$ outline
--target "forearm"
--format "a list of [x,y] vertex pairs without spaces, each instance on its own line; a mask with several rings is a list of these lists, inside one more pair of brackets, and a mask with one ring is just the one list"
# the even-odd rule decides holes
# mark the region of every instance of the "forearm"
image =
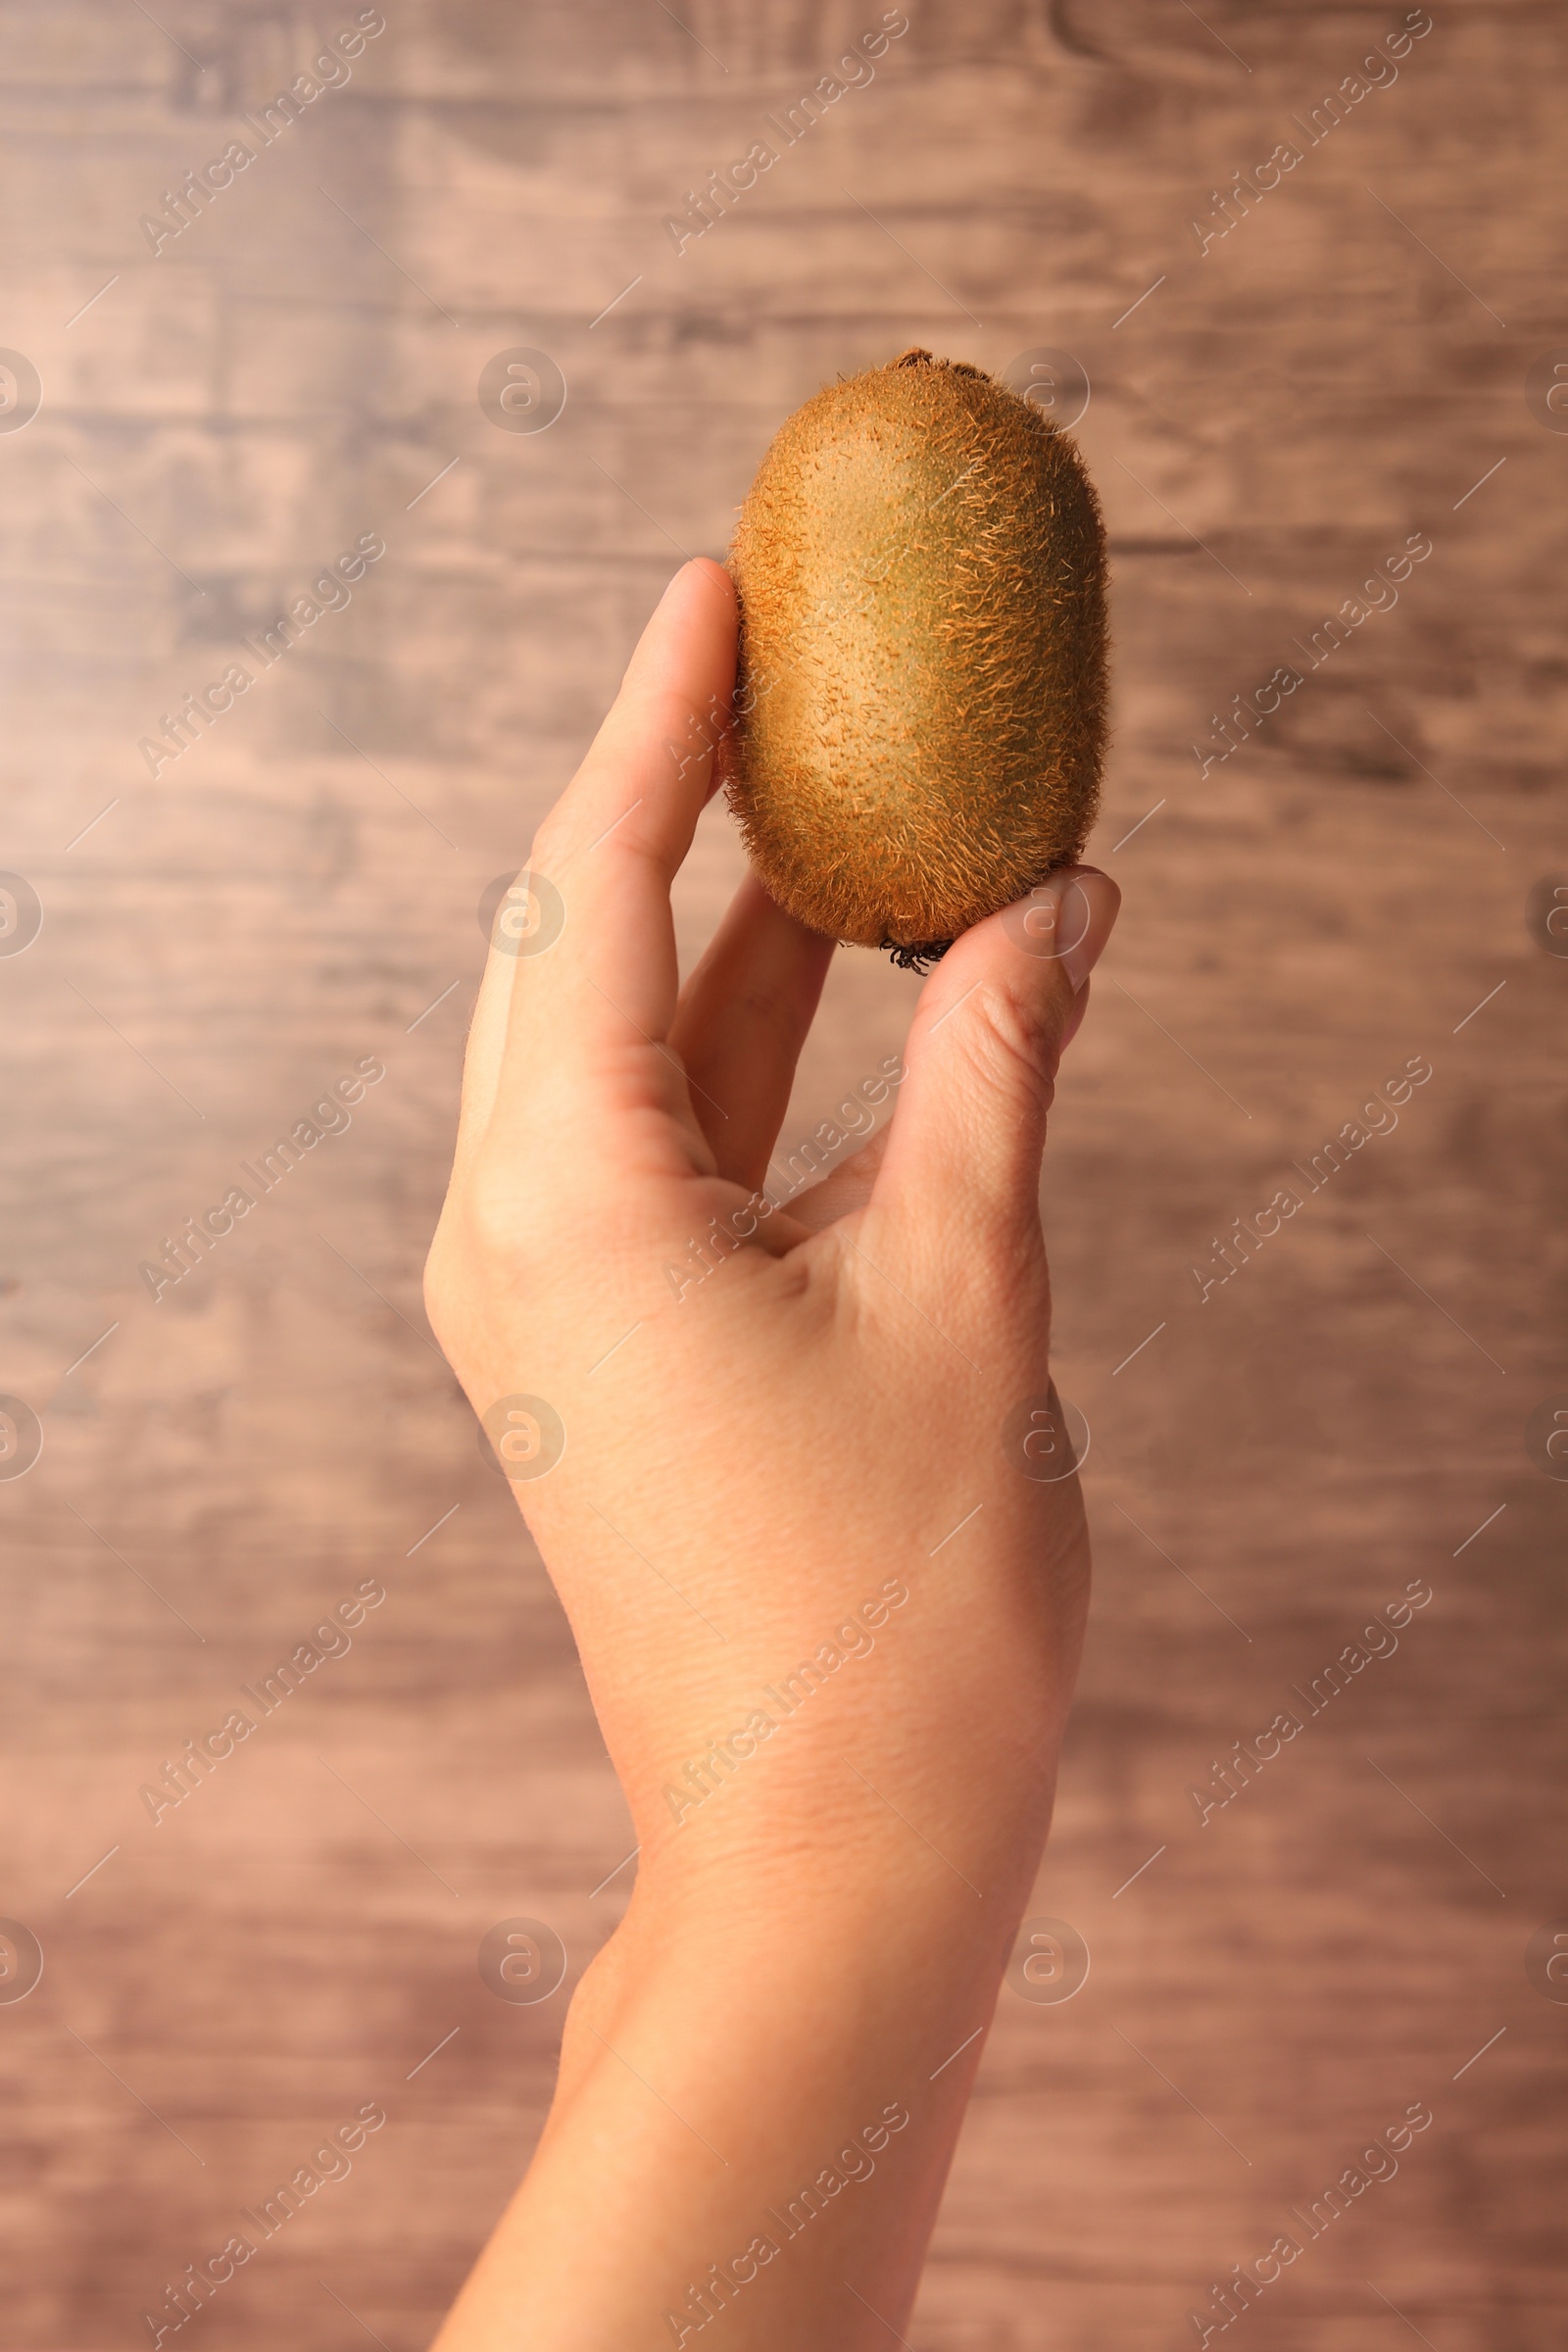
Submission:
[[1045,1824],[1038,1815],[1012,1837],[1009,1851],[941,1858],[904,1830],[914,1856],[891,1840],[825,1841],[760,1883],[738,1866],[731,1887],[645,1876],[624,1922],[580,1985],[568,2018],[557,2099],[531,2169],[439,2339],[438,2352],[513,2352],[522,2328],[532,2352],[634,2352],[710,2338],[760,2352],[881,2345],[905,2327],[1003,1971],[1030,1886]]
[[[760,2352],[868,2352],[905,2328],[984,2037],[1047,1833],[1086,1592],[1087,1549],[1075,1494],[1041,1528],[1030,1481],[995,1491],[959,1560],[907,1542],[892,1499],[877,1507],[872,1535],[901,1570],[881,1585],[848,1528],[804,1603],[772,1576],[754,1579],[749,1623],[731,1606],[734,1640],[701,1646],[710,1661],[679,1710],[648,1702],[678,1685],[694,1637],[639,1625],[634,1672],[589,1682],[640,1841],[639,1877],[625,1921],[583,1979],[567,2021],[557,2098],[529,2174],[455,2311],[438,2352],[514,2352],[521,2328],[532,2352],[634,2352],[699,2340]],[[778,1688],[790,1659],[814,1656],[817,1686],[787,1700]],[[674,1553],[648,1490],[638,1529],[656,1555]],[[714,1726],[762,1722],[772,1709],[767,1736],[713,1748]],[[550,1529],[545,1548],[560,1583],[579,1551]],[[688,1583],[721,1544],[710,1531],[681,1570]],[[880,1592],[868,1624],[845,1600]],[[582,1619],[577,1637],[591,1655],[602,1629]],[[773,1537],[780,1557],[806,1549]]]

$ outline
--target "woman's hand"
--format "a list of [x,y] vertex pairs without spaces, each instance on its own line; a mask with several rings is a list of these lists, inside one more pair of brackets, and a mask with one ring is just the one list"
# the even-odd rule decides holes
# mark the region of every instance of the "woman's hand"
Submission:
[[425,1278],[431,1321],[501,1458],[572,1624],[595,1705],[642,1844],[631,1908],[572,2002],[557,2100],[531,2174],[442,2336],[443,2352],[514,2344],[520,2325],[538,2352],[690,2342],[710,2325],[735,2345],[877,2344],[903,2325],[1000,1977],[1038,1865],[1086,1609],[1089,1558],[1082,1505],[1048,1370],[1049,1286],[1036,1193],[1054,1074],[1119,900],[1108,878],[1082,868],[960,938],[922,990],[904,1064],[866,1074],[898,1106],[878,1140],[824,1181],[776,1203],[762,1186],[831,952],[747,881],[699,969],[679,988],[668,892],[711,785],[710,745],[733,685],[736,609],[726,573],[699,561],[670,583],[586,762],[542,830],[490,957],[469,1042],[455,1171]]

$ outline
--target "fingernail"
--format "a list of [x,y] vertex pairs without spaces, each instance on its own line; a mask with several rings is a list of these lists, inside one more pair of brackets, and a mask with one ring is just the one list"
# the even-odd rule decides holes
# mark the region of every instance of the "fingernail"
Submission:
[[1115,883],[1098,869],[1080,868],[1070,878],[1062,902],[1061,930],[1064,943],[1059,956],[1075,994],[1080,994],[1107,943],[1119,909],[1121,894]]
[[1111,879],[1097,868],[1063,868],[1005,912],[1004,923],[1014,943],[1030,955],[1060,961],[1075,995],[1081,993],[1110,935],[1120,904],[1120,891]]
[[1073,1004],[1069,1010],[1061,1038],[1057,1049],[1058,1058],[1065,1054],[1081,1028],[1090,1001],[1090,989],[1087,981],[1076,993]]

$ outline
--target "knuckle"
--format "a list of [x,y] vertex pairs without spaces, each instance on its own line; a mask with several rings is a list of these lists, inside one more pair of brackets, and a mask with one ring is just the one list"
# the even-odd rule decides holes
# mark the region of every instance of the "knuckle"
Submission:
[[481,1152],[470,1169],[462,1198],[462,1228],[466,1250],[489,1276],[515,1279],[526,1273],[536,1259],[537,1221],[530,1211],[526,1186],[518,1165]]
[[422,1279],[422,1296],[427,1320],[442,1349],[450,1355],[449,1341],[454,1339],[460,1327],[460,1288],[451,1259],[450,1247],[439,1228],[425,1261]]
[[451,1273],[445,1243],[445,1219],[432,1239],[422,1272],[422,1295],[427,1314],[434,1328],[451,1296]]
[[1060,1023],[1054,1000],[996,981],[981,983],[965,1010],[969,1016],[962,1024],[961,1034],[977,1076],[992,1086],[1037,1098],[1052,1081]]
[[1020,1312],[1027,1316],[1036,1309],[1040,1283],[1045,1271],[1044,1241],[1033,1196],[1022,1199],[1003,1199],[976,1204],[969,1237],[971,1282],[986,1318],[993,1325],[1000,1314],[1009,1325]]
[[564,850],[560,819],[553,813],[542,821],[531,840],[526,857],[518,872],[549,875]]

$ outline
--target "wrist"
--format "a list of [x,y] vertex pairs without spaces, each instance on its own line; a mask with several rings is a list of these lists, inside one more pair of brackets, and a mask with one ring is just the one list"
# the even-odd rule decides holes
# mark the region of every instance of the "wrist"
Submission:
[[600,2034],[612,2043],[627,2024],[677,2023],[682,2038],[699,2042],[748,2028],[788,2036],[807,2018],[859,2019],[857,2035],[893,1995],[918,2042],[925,2019],[940,2061],[962,2036],[948,2030],[960,2015],[968,2032],[986,2021],[1033,1887],[1049,1821],[1049,1795],[1004,1824],[993,1818],[984,1838],[960,1839],[944,1824],[934,1844],[885,1806],[854,1825],[769,1816],[741,1838],[665,1840],[662,1850],[643,1857],[627,1913],[581,1982],[568,2022],[566,2043]]
[[939,1857],[983,1893],[1035,1867],[1048,1825],[1077,1653],[1077,1640],[1008,1645],[977,1606],[983,1629],[951,1624],[952,1611],[929,1611],[931,1622],[900,1629],[903,1640],[869,1670],[802,1696],[798,1678],[768,1684],[758,1669],[736,1675],[729,1696],[647,1714],[601,1707],[601,1720],[633,1815],[644,1888],[679,1887],[684,1901],[706,1904],[705,1881],[715,1880],[726,1902],[740,1886],[759,1906],[790,1906],[828,1879],[839,1887],[873,1880],[894,1899]]

